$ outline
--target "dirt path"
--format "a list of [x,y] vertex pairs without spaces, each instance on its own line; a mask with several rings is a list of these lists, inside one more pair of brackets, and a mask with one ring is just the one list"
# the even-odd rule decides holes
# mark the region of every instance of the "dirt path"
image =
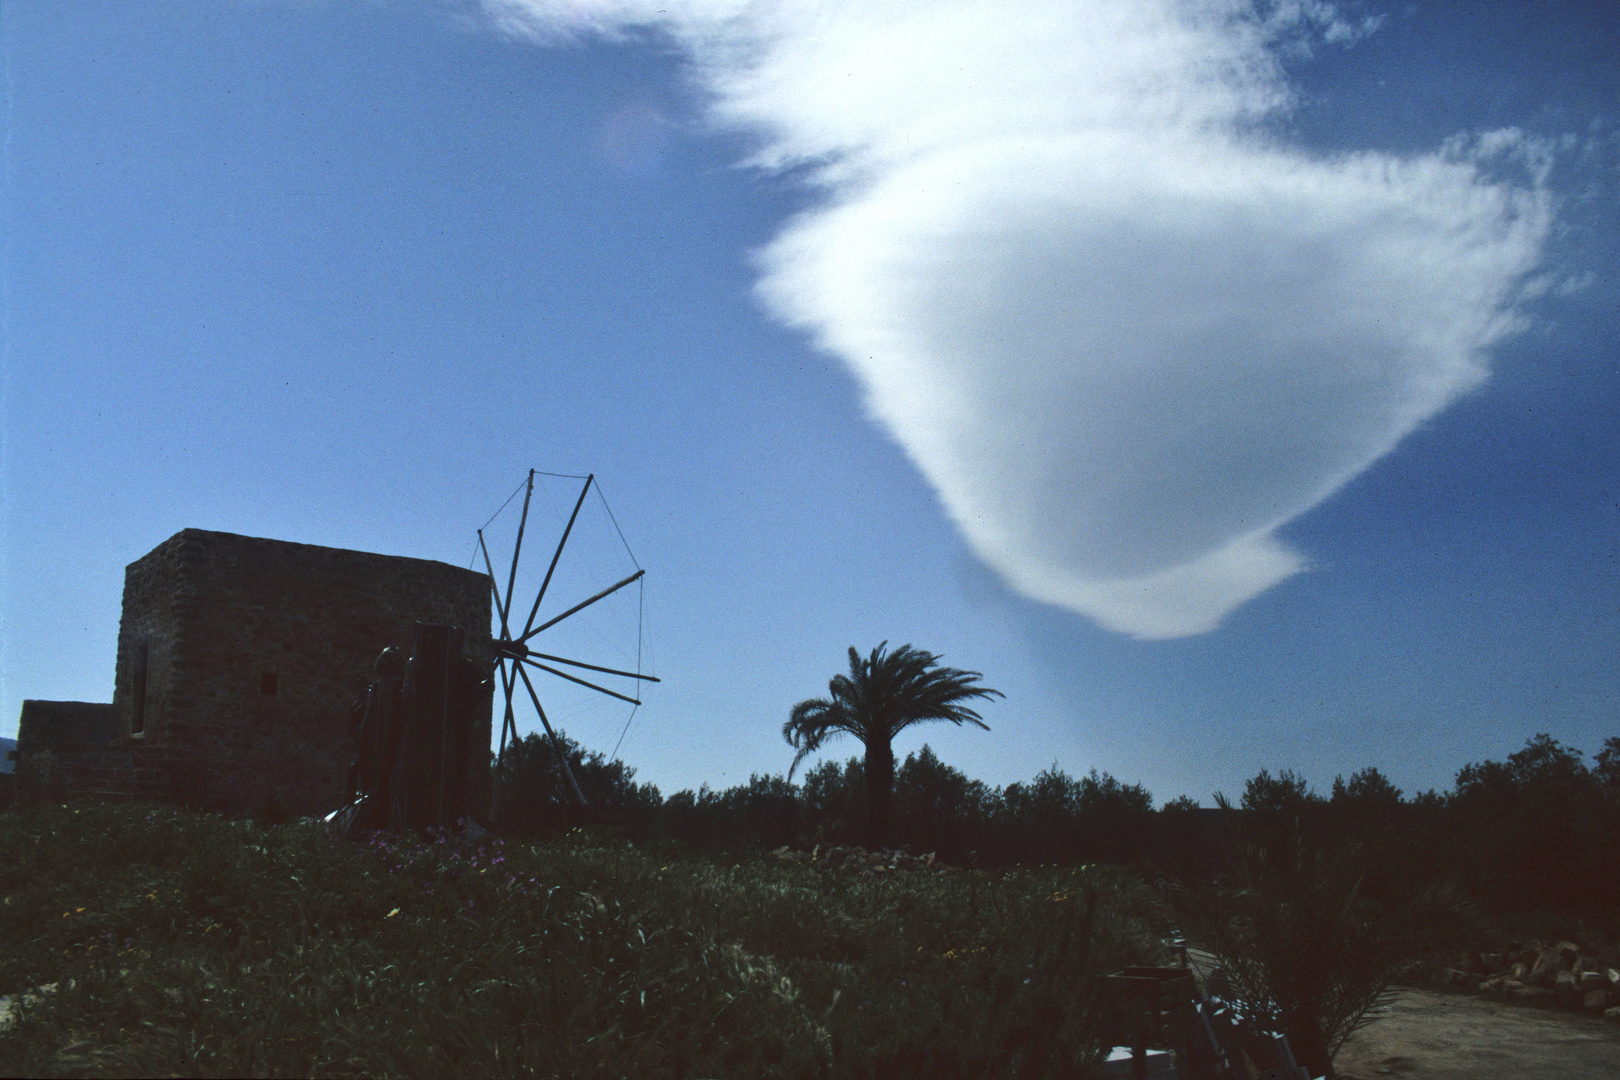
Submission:
[[1391,1076],[1411,1080],[1615,1080],[1620,1077],[1620,1025],[1598,1018],[1470,996],[1419,989],[1403,989],[1385,1017],[1351,1036],[1334,1062],[1343,1080],[1377,1080]]

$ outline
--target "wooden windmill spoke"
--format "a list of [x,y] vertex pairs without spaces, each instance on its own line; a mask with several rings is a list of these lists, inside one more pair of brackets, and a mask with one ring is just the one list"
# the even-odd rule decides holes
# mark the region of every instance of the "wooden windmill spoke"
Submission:
[[551,726],[528,676],[521,665],[514,665],[524,684],[539,717],[550,738],[560,766],[581,806],[589,805],[577,782],[569,765],[559,738]]
[[515,718],[512,700],[514,685],[514,681],[503,657],[497,664],[501,675],[505,700],[505,709],[501,731],[500,752],[504,755],[509,731],[514,742],[516,741]]
[[503,638],[508,636],[507,627],[507,618],[515,584],[515,577],[533,489],[535,470],[531,469],[528,475],[524,503],[512,559],[507,592],[507,607],[502,610]]
[[519,641],[525,641],[583,609],[599,601],[644,576],[645,570],[639,570],[626,578],[525,633]]
[[524,627],[524,640],[527,637],[557,565],[558,561],[594,479],[594,474],[590,474],[587,479],[558,544]]
[[599,672],[651,682],[660,682],[661,680],[654,676],[604,667],[537,652],[529,651],[524,654],[541,659]]
[[538,669],[543,670],[569,681],[578,684],[632,704],[639,705],[639,700],[598,685],[543,664],[531,659],[525,658],[522,662]]
[[481,528],[478,532],[479,546],[485,562],[491,585],[491,589],[495,602],[496,609],[501,618],[501,636],[504,640],[509,636],[506,606],[502,601],[489,555]]

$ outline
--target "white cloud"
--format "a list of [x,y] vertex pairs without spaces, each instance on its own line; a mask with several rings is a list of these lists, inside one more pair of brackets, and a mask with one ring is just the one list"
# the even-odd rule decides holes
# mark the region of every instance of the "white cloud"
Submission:
[[[1486,349],[1515,327],[1519,283],[1535,266],[1552,218],[1542,154],[1513,130],[1454,140],[1430,155],[1314,157],[1264,136],[1257,124],[1289,103],[1276,54],[1366,35],[1376,24],[1347,21],[1319,0],[1268,5],[1263,15],[1241,1],[1034,2],[593,3],[487,0],[505,27],[544,38],[651,28],[685,49],[717,123],[758,133],[757,165],[803,169],[828,192],[825,205],[793,221],[761,255],[760,293],[771,311],[847,362],[865,385],[871,409],[929,478],[973,549],[1016,589],[1140,638],[1170,638],[1211,630],[1228,612],[1306,565],[1274,532],[1324,499],[1486,374]],[[1488,176],[1486,166],[1515,158],[1528,178],[1519,185]]]

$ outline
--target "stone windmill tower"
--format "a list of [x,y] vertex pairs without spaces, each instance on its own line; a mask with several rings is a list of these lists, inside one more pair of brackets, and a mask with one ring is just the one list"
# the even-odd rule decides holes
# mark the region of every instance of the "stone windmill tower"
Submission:
[[[411,647],[417,623],[449,624],[465,631],[464,656],[486,670],[490,667],[491,582],[485,574],[434,562],[186,528],[126,568],[113,702],[108,704],[25,701],[18,739],[18,802],[143,798],[271,816],[323,814],[341,804],[353,748],[349,708],[373,677],[373,663],[384,646]],[[488,754],[470,754],[466,789],[471,817],[487,818],[490,784]],[[486,711],[469,734],[471,746],[488,746],[492,727]]]

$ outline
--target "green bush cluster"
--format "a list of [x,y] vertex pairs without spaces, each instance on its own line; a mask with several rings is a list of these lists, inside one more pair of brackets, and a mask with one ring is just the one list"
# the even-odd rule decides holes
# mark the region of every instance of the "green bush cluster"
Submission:
[[1356,846],[1370,850],[1363,887],[1369,894],[1391,898],[1410,893],[1414,886],[1451,882],[1476,901],[1482,912],[1500,920],[1537,921],[1563,927],[1564,934],[1581,924],[1613,940],[1620,937],[1620,738],[1608,738],[1590,768],[1581,752],[1539,733],[1505,760],[1464,765],[1451,792],[1428,791],[1407,799],[1375,768],[1362,769],[1347,780],[1335,778],[1329,798],[1312,793],[1303,779],[1286,770],[1275,777],[1265,770],[1247,783],[1234,823],[1244,836],[1281,860],[1300,832],[1320,851]]
[[1111,867],[1035,868],[1002,874],[907,872],[859,875],[761,857],[734,860],[598,841],[582,830],[545,843],[432,836],[342,837],[313,822],[269,826],[198,813],[127,805],[48,808],[0,815],[0,992],[27,1003],[0,1041],[0,1075],[517,1076],[598,1077],[1035,1077],[1088,1075],[1099,1056],[1091,975],[1164,959],[1159,939],[1142,918],[1153,897],[1134,877]]

